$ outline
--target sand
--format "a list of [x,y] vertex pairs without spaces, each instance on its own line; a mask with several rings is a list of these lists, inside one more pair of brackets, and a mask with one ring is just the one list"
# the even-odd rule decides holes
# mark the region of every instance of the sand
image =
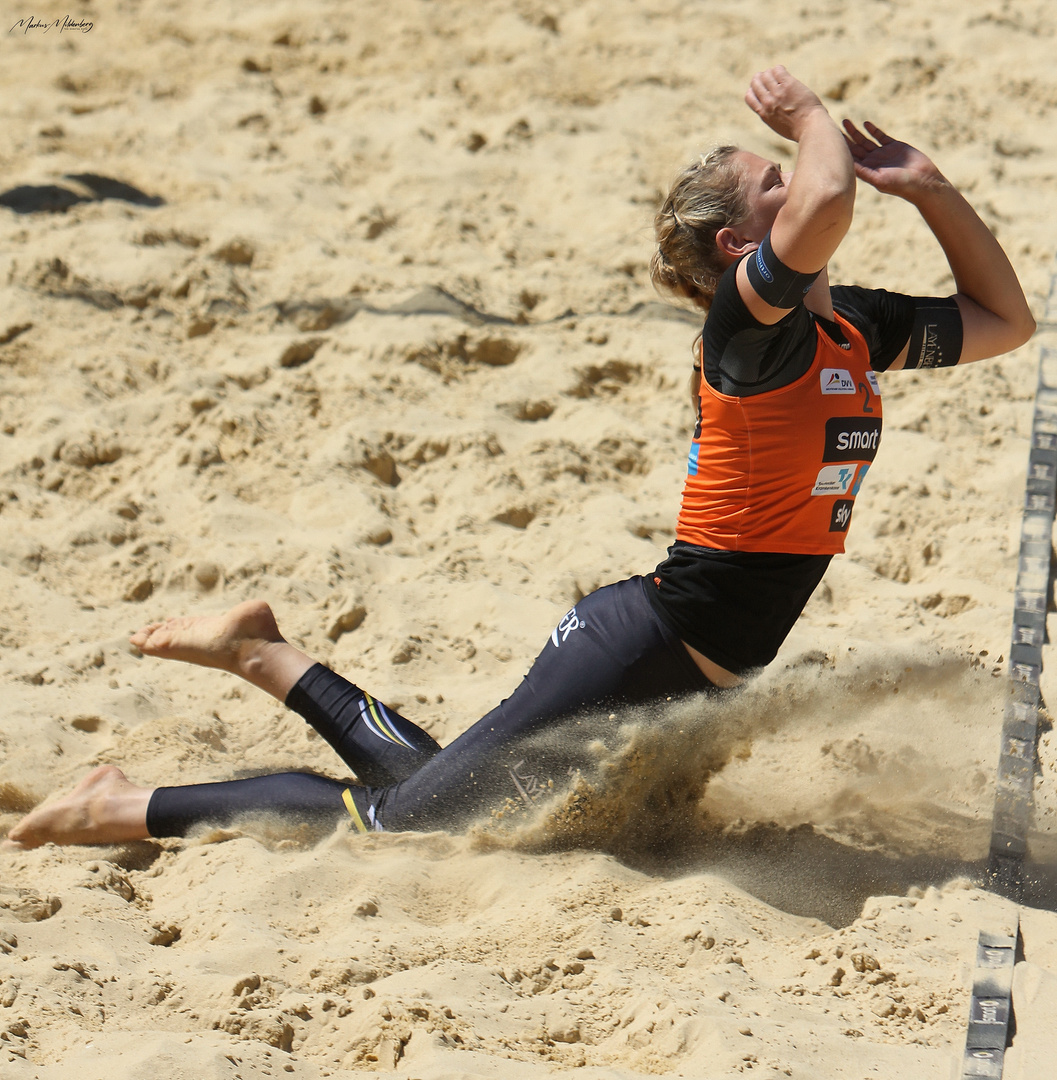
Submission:
[[[210,780],[297,767],[343,776],[343,766],[295,715],[229,675],[136,656],[126,636],[153,619],[267,598],[288,636],[448,742],[514,687],[562,613],[594,587],[654,567],[670,544],[693,416],[686,388],[696,319],[658,301],[647,280],[653,206],[673,174],[699,149],[730,140],[788,163],[790,153],[740,102],[752,72],[781,61],[821,92],[834,115],[873,120],[931,152],[1001,237],[1040,320],[1047,310],[1057,211],[1053,5],[849,0],[804,8],[776,3],[573,1],[218,4],[103,1],[31,13],[90,25],[30,29],[11,8],[1,29],[4,203],[0,208],[0,830],[99,763],[116,762],[139,784]],[[592,796],[549,816],[486,821],[467,835],[311,835],[267,820],[183,840],[100,848],[46,848],[0,857],[0,1072],[5,1078],[394,1076],[411,1079],[667,1076],[948,1080],[961,1060],[977,932],[1013,927],[1018,908],[975,887],[988,845],[1032,401],[1044,330],[1017,353],[963,370],[882,375],[886,433],[848,541],[772,667],[736,702],[617,717]],[[910,207],[864,189],[832,278],[928,295],[952,291],[943,257]],[[1036,1080],[1051,1066],[1057,986],[1057,923],[1044,864],[1023,920],[1010,1080]],[[1043,736],[1034,853],[1046,865],[1057,823],[1054,740]]]

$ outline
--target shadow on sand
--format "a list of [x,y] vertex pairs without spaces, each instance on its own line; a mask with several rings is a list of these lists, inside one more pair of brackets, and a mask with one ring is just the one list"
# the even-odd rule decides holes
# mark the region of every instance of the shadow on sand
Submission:
[[41,213],[65,213],[72,205],[114,199],[141,206],[154,207],[164,205],[165,200],[158,196],[152,196],[131,185],[115,179],[91,173],[66,174],[66,179],[71,180],[85,190],[79,191],[59,185],[21,185],[0,193],[0,205],[7,206],[18,214]]
[[[844,927],[859,917],[869,896],[905,896],[910,888],[940,887],[959,876],[987,888],[987,859],[975,861],[932,855],[899,856],[884,852],[855,849],[818,833],[808,824],[790,830],[776,825],[756,825],[744,831],[698,835],[684,845],[668,843],[664,850],[621,852],[621,861],[637,870],[654,875],[673,876],[705,871],[719,875],[767,904],[793,914],[817,918],[834,927]],[[1022,904],[1044,910],[1057,911],[1057,860],[1029,861],[1024,864]]]

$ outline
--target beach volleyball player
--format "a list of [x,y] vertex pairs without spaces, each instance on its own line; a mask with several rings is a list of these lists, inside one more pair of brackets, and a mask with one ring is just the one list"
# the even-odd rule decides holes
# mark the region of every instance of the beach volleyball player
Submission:
[[[444,748],[410,721],[284,641],[267,604],[245,602],[223,616],[175,619],[145,627],[131,639],[144,654],[222,669],[242,677],[297,711],[329,741],[355,780],[294,772],[200,785],[148,788],[132,784],[113,766],[98,767],[69,795],[33,811],[11,830],[7,845],[28,848],[44,843],[99,843],[175,835],[261,813],[327,825],[347,818],[360,830],[457,829],[513,798],[531,800],[589,760],[568,719],[584,714],[604,715],[617,706],[721,692],[770,662],[846,537],[883,428],[878,372],[951,366],[1001,354],[1026,342],[1035,324],[1010,262],[978,215],[925,154],[870,124],[836,126],[817,96],[780,66],[754,76],[745,101],[766,126],[797,145],[794,171],[735,147],[721,147],[693,162],[675,181],[656,217],[657,248],[650,268],[656,285],[708,313],[694,353],[697,415],[674,545],[657,569],[593,592],[560,620],[525,679],[502,703]],[[852,223],[856,179],[915,206],[948,260],[957,291],[948,297],[917,297],[829,283],[827,265]],[[532,739],[548,728],[557,738]]]

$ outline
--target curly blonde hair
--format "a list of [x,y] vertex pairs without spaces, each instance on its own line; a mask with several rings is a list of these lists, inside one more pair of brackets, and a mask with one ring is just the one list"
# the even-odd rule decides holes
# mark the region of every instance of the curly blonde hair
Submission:
[[717,233],[724,227],[741,224],[748,217],[749,209],[742,187],[742,173],[732,156],[739,151],[735,146],[722,146],[712,150],[685,169],[676,179],[655,218],[657,248],[650,262],[650,278],[657,289],[688,300],[708,312],[726,264],[715,242]]

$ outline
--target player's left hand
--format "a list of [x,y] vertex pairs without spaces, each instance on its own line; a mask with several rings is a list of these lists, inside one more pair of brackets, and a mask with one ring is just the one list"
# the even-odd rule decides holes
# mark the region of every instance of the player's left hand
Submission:
[[938,183],[943,183],[943,177],[929,157],[909,144],[893,139],[870,121],[863,124],[868,133],[863,133],[849,120],[844,120],[845,139],[853,158],[857,177],[884,193],[908,199]]

